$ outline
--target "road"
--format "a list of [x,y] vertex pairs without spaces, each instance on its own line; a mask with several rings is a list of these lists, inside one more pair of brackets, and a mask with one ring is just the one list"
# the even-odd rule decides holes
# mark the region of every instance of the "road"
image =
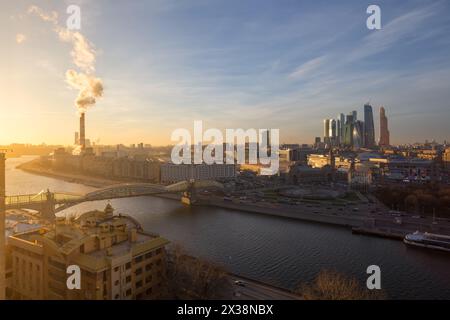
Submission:
[[[233,300],[299,300],[302,298],[286,290],[274,287],[260,282],[237,276],[231,275],[229,279],[231,287]],[[240,285],[236,284],[236,281],[239,281]]]

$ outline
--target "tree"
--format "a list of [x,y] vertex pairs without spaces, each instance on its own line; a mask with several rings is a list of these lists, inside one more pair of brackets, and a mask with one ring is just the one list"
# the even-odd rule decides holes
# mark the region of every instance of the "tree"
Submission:
[[417,197],[413,194],[411,194],[407,196],[404,201],[405,203],[405,210],[408,211],[417,212],[418,210],[418,201]]
[[174,246],[168,253],[168,258],[169,262],[166,282],[168,289],[167,291],[170,298],[181,299],[218,299],[226,292],[230,283],[228,280],[227,274],[223,268],[205,260],[187,255],[183,249],[179,246]]
[[323,270],[318,275],[313,283],[300,285],[296,292],[306,300],[371,300],[384,299],[384,294],[378,290],[363,289],[355,278],[348,277],[335,271]]

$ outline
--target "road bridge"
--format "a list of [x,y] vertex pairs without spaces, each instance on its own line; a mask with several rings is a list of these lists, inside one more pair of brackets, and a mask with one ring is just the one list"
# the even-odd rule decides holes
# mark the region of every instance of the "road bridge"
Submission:
[[31,209],[39,211],[46,217],[53,217],[55,213],[84,202],[143,196],[147,196],[174,193],[183,193],[184,197],[194,198],[196,190],[201,189],[223,189],[223,185],[217,181],[203,180],[198,180],[194,181],[183,181],[168,185],[162,185],[146,183],[126,183],[113,185],[87,193],[83,195],[64,192],[50,192],[50,190],[44,191],[34,194],[6,196],[5,201],[5,205],[6,209]]

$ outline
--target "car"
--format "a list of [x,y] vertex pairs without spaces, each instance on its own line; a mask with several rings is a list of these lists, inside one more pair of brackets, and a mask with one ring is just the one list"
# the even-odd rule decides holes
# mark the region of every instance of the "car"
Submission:
[[245,282],[244,282],[240,280],[235,280],[234,283],[235,285],[240,286],[245,286]]

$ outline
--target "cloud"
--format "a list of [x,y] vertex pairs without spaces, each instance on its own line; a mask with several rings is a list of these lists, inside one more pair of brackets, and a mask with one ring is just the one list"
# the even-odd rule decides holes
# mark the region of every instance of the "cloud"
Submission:
[[417,28],[422,28],[421,24],[439,12],[439,5],[428,6],[419,8],[404,14],[394,19],[388,23],[379,30],[373,31],[363,39],[363,44],[351,52],[348,58],[349,61],[362,59],[375,54],[385,51],[414,34],[415,37],[420,36],[414,33]]
[[33,6],[30,6],[28,10],[28,14],[34,14],[38,16],[43,20],[49,22],[50,22],[56,25],[58,22],[58,16],[57,12],[53,11],[52,11],[49,13],[44,12],[42,9],[36,6],[32,5]]
[[321,66],[326,62],[326,58],[323,56],[321,56],[308,61],[297,68],[288,76],[291,78],[296,79],[308,76],[311,72],[317,69]]
[[26,36],[23,34],[20,33],[16,35],[16,43],[21,44],[26,40]]

